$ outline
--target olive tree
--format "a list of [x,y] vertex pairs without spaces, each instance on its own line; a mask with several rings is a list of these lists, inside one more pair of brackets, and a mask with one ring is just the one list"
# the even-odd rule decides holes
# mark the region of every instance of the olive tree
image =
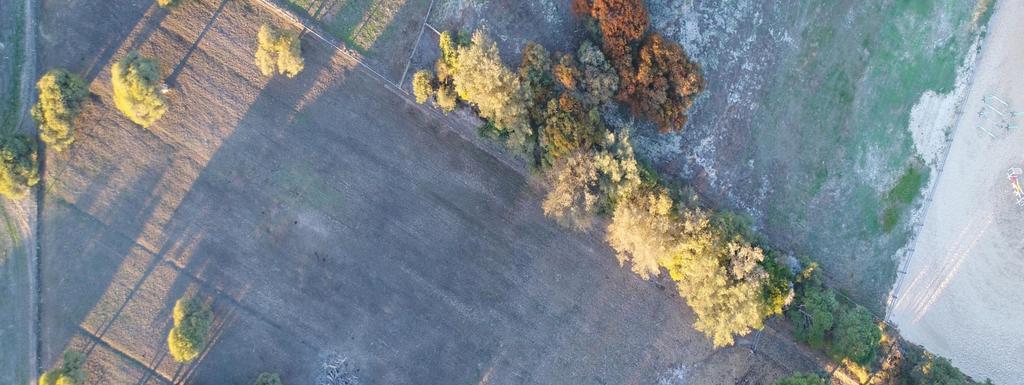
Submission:
[[159,89],[161,82],[160,67],[155,60],[142,56],[136,51],[132,51],[113,65],[112,72],[113,91],[115,106],[130,119],[141,126],[146,127],[151,125],[163,116],[167,109],[167,102]]
[[86,85],[83,79],[79,76],[62,69],[54,69],[45,73],[37,82],[37,87],[39,94],[38,102],[31,110],[32,115],[38,126],[40,139],[56,151],[62,151],[74,142],[74,120],[80,112],[82,103],[87,95]]
[[262,24],[257,35],[257,48],[255,52],[255,61],[263,76],[272,76],[276,73],[284,75],[290,78],[295,76],[304,69],[304,60],[301,55],[301,43],[298,33],[292,30],[281,30],[270,24]]
[[183,297],[176,301],[173,311],[173,319],[174,325],[167,336],[170,355],[178,362],[188,362],[196,358],[205,347],[208,332],[212,322],[213,315],[208,305],[195,298],[187,298]]

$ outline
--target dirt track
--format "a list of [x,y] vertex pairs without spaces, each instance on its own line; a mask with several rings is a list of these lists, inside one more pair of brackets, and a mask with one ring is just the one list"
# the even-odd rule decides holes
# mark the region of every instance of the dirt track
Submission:
[[[768,383],[791,370],[815,370],[815,364],[798,357],[751,355],[745,338],[736,347],[712,351],[707,340],[692,328],[693,316],[671,289],[640,280],[619,266],[598,236],[566,232],[540,213],[537,190],[520,173],[456,132],[457,121],[429,114],[390,91],[348,59],[310,38],[303,39],[306,70],[295,79],[263,79],[252,64],[252,40],[260,22],[273,16],[245,2],[196,1],[172,13],[124,1],[84,5],[80,2],[46,1],[43,8],[41,64],[65,66],[88,75],[93,95],[85,108],[76,144],[68,153],[49,154],[42,234],[42,363],[51,366],[65,348],[86,350],[90,381],[101,383],[248,383],[260,371],[279,371],[286,383],[310,383],[323,356],[332,351],[348,357],[365,384],[548,384],[571,383],[650,384],[669,378],[687,383]],[[111,107],[109,63],[131,48],[158,58],[174,87],[169,114],[148,130],[134,126]],[[167,357],[165,340],[173,301],[185,292],[211,298],[217,317],[213,342],[195,365],[177,365]],[[70,43],[57,38],[110,21],[126,27],[92,31],[94,41]],[[793,344],[768,333],[761,342],[778,352]]]
[[[958,367],[976,378],[989,377],[999,384],[1023,384],[1024,362],[1024,330],[1019,327],[1024,315],[1024,241],[1021,230],[1024,226],[1024,208],[1015,206],[1006,173],[1009,167],[1024,167],[1024,128],[1009,130],[997,127],[1003,120],[983,100],[992,94],[1010,103],[1009,108],[990,98],[988,103],[1001,109],[1003,113],[1024,110],[1024,47],[1020,43],[1024,27],[1019,21],[1024,14],[1024,2],[1001,2],[990,24],[990,31],[957,134],[953,142],[944,171],[940,178],[904,282],[890,311],[891,316],[906,338],[953,360]],[[1018,116],[1009,123],[1021,125],[1024,116]],[[992,139],[979,125],[997,137]],[[982,110],[987,110],[986,117],[978,116]]]

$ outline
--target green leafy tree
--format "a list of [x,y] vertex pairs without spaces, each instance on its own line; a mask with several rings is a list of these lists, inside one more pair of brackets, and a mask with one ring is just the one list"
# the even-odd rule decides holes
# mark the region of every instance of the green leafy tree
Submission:
[[813,374],[798,372],[775,382],[775,385],[826,385],[825,380],[818,376]]
[[304,67],[304,60],[301,55],[301,43],[298,33],[292,30],[283,30],[269,24],[263,24],[258,31],[257,40],[257,48],[255,54],[255,61],[263,76],[272,76],[276,73],[284,75],[290,78],[300,73]]
[[587,39],[578,48],[577,54],[581,68],[582,76],[583,101],[590,105],[600,105],[612,100],[618,89],[620,80],[614,69],[606,59],[602,51]]
[[418,70],[413,76],[412,82],[413,92],[416,102],[420,104],[426,103],[434,95],[433,80],[433,73],[428,70]]
[[799,299],[797,308],[790,312],[790,317],[794,319],[795,334],[798,339],[806,343],[812,347],[820,349],[824,346],[826,334],[833,328],[835,314],[839,311],[839,304],[833,291],[819,285],[813,284],[805,287]]
[[456,92],[461,99],[473,105],[478,109],[480,116],[492,122],[499,133],[506,137],[508,146],[526,153],[531,152],[533,132],[528,119],[528,100],[517,75],[508,69],[501,61],[497,45],[481,31],[473,33],[472,44],[465,46],[460,46],[458,50],[457,61],[453,77]]
[[831,351],[837,358],[847,358],[861,365],[869,365],[876,355],[881,340],[881,331],[874,321],[870,313],[862,307],[857,306],[842,311],[834,327]]
[[85,360],[85,355],[76,351],[68,351],[63,353],[63,361],[60,367],[51,370],[43,373],[38,380],[38,385],[81,385],[85,384],[85,374],[81,368]]
[[11,134],[0,138],[0,194],[9,199],[22,199],[27,196],[32,186],[36,185],[39,181],[37,151],[34,142],[24,135],[20,134]]
[[209,306],[194,298],[183,298],[176,301],[173,311],[173,317],[174,325],[168,334],[168,345],[171,356],[178,362],[188,362],[196,358],[205,347],[207,336],[213,316]]
[[113,65],[112,72],[113,91],[115,106],[130,119],[141,126],[148,127],[162,117],[167,109],[167,101],[158,89],[161,83],[160,67],[155,60],[142,56],[136,51],[132,51]]
[[264,372],[259,375],[253,384],[254,385],[282,385],[280,377],[277,373],[272,373]]
[[57,152],[62,151],[74,142],[74,121],[80,112],[82,103],[87,95],[86,85],[83,79],[79,76],[62,69],[53,69],[44,74],[37,82],[39,97],[37,104],[31,110],[34,119],[38,125],[41,139]]

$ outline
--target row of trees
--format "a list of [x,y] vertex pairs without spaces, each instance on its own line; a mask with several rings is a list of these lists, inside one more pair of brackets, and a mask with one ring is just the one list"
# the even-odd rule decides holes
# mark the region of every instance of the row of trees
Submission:
[[[441,56],[435,66],[437,77],[428,71],[417,72],[413,78],[413,90],[418,102],[432,101],[447,112],[460,100],[475,108],[495,134],[505,139],[508,146],[533,157],[551,187],[543,203],[544,212],[569,227],[588,229],[597,215],[611,215],[606,234],[621,263],[628,263],[639,276],[649,280],[666,270],[698,317],[695,327],[709,336],[716,346],[732,345],[734,337],[761,327],[766,316],[780,313],[791,296],[787,269],[775,268],[775,262],[751,242],[735,220],[678,202],[635,157],[627,128],[609,129],[599,110],[613,100],[625,83],[619,79],[614,62],[597,45],[585,40],[573,54],[552,55],[539,44],[526,44],[517,71],[502,64],[497,46],[483,31],[476,31],[470,39],[457,39],[445,31],[440,38]],[[452,104],[443,95],[453,93],[457,96]]]
[[[38,127],[40,138],[50,149],[59,152],[66,150],[74,143],[75,122],[82,109],[82,105],[88,94],[86,83],[80,76],[63,69],[54,69],[45,73],[37,82],[38,101],[30,111]],[[143,127],[149,127],[157,121],[168,111],[168,101],[165,95],[166,87],[162,82],[161,68],[156,60],[132,51],[113,64],[111,71],[114,106],[133,122]],[[30,138],[22,134],[8,134],[0,138],[0,194],[9,199],[23,199],[38,181],[38,149]],[[255,62],[261,73],[266,76],[277,74],[293,77],[302,71],[304,65],[298,33],[263,24],[258,32]],[[166,8],[175,7],[181,3],[177,0],[160,0],[159,5]]]

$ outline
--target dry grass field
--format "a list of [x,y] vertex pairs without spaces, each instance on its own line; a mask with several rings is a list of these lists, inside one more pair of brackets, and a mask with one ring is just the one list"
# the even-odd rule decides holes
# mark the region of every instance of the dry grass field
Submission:
[[[86,351],[89,383],[119,384],[208,383],[248,384],[261,371],[280,372],[286,384],[311,383],[323,359],[332,352],[346,357],[364,384],[666,384],[767,383],[793,370],[816,371],[820,362],[771,329],[760,338],[758,354],[751,354],[752,337],[741,339],[737,346],[713,351],[708,340],[690,327],[695,318],[670,287],[640,280],[617,263],[598,235],[567,232],[541,214],[538,191],[523,171],[480,147],[466,122],[420,108],[342,55],[307,35],[303,39],[306,69],[294,79],[261,77],[252,63],[257,28],[263,21],[283,22],[256,4],[235,0],[195,0],[170,13],[148,2],[43,0],[40,17],[40,70],[59,65],[87,75],[92,94],[85,106],[75,145],[65,153],[47,153],[40,233],[42,365],[49,367],[67,348]],[[135,126],[112,107],[110,63],[133,48],[159,60],[171,89],[169,112],[148,130]],[[168,357],[166,341],[174,301],[183,294],[197,294],[211,302],[215,315],[212,341],[195,364],[179,365]]]

